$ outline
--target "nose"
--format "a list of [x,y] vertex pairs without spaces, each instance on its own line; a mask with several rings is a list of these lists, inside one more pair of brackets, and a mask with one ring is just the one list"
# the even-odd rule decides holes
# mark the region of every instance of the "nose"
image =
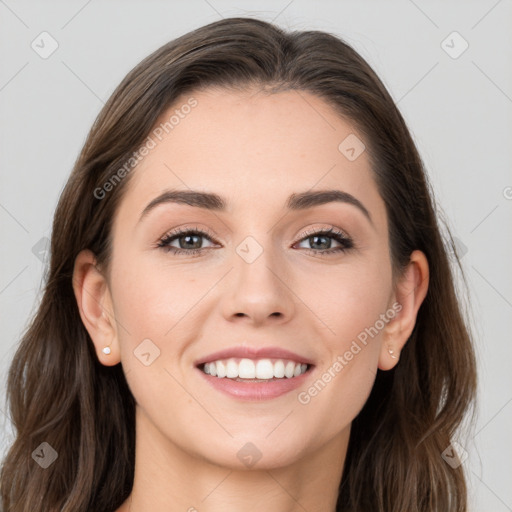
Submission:
[[253,261],[235,253],[233,259],[233,268],[228,279],[227,289],[223,299],[223,314],[228,321],[245,321],[259,326],[267,322],[285,323],[293,317],[295,307],[292,278],[289,268],[270,249],[266,249]]

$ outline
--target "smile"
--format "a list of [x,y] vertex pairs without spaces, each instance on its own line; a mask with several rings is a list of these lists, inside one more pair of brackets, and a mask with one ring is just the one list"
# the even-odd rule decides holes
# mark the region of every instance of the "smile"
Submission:
[[260,401],[273,399],[291,392],[304,384],[309,379],[313,372],[314,365],[282,359],[263,359],[253,360],[246,358],[239,359],[235,358],[224,360],[217,360],[197,365],[196,370],[203,379],[216,390],[232,398],[244,401]]
[[247,358],[237,359],[237,357],[209,362],[203,365],[202,369],[204,373],[221,378],[237,379],[238,381],[259,379],[261,381],[276,379],[291,378],[299,376],[307,371],[308,365],[289,360],[277,359],[264,359],[254,360]]

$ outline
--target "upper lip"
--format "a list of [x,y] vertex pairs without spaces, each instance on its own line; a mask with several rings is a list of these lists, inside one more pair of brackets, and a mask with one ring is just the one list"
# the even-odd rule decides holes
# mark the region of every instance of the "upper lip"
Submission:
[[202,364],[223,359],[236,358],[263,359],[263,358],[284,359],[291,360],[298,363],[303,363],[311,365],[314,364],[312,360],[288,350],[278,347],[264,347],[236,346],[212,353],[202,358],[195,361],[194,365],[198,366]]

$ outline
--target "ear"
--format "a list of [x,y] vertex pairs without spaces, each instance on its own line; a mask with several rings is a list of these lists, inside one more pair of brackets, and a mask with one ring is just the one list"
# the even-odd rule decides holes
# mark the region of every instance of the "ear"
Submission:
[[[120,363],[120,354],[116,324],[113,312],[111,296],[107,280],[96,266],[96,258],[90,250],[82,250],[75,259],[72,283],[82,321],[90,336],[95,346],[98,359],[103,365],[110,366]],[[111,351],[107,354],[102,351],[105,347]]]
[[428,291],[429,277],[429,270],[428,261],[423,251],[415,250],[411,254],[409,263],[396,284],[392,309],[398,314],[384,328],[383,342],[379,359],[378,368],[382,370],[392,369],[399,361],[400,352],[404,347],[412,332],[416,323],[417,313]]

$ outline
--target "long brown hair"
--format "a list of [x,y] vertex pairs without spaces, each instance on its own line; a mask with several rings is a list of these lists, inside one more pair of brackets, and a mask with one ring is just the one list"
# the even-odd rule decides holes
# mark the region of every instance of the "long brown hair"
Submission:
[[[476,390],[475,359],[469,329],[456,293],[449,255],[454,246],[449,230],[444,242],[432,193],[421,159],[401,114],[380,79],[357,52],[336,36],[320,31],[287,31],[255,18],[228,18],[196,29],[164,45],[138,64],[116,89],[96,119],[58,203],[53,222],[50,266],[40,307],[22,338],[9,371],[7,392],[11,417],[17,435],[3,462],[0,484],[4,512],[61,512],[115,511],[130,494],[134,476],[135,430],[135,404],[120,364],[109,368],[98,362],[94,347],[80,317],[72,286],[74,259],[86,247],[95,253],[98,265],[107,269],[111,252],[111,221],[133,171],[102,197],[97,192],[139,148],[163,112],[182,96],[212,86],[243,89],[253,85],[272,91],[308,91],[323,99],[363,134],[372,165],[373,174],[386,207],[389,223],[389,240],[394,270],[403,268],[415,248],[425,252],[431,269],[428,293],[418,312],[417,323],[394,370],[379,371],[369,399],[353,422],[336,511],[420,512],[467,511],[467,493],[463,465],[453,468],[442,457],[473,404]],[[59,454],[56,461],[44,470],[30,456],[45,441]]]

